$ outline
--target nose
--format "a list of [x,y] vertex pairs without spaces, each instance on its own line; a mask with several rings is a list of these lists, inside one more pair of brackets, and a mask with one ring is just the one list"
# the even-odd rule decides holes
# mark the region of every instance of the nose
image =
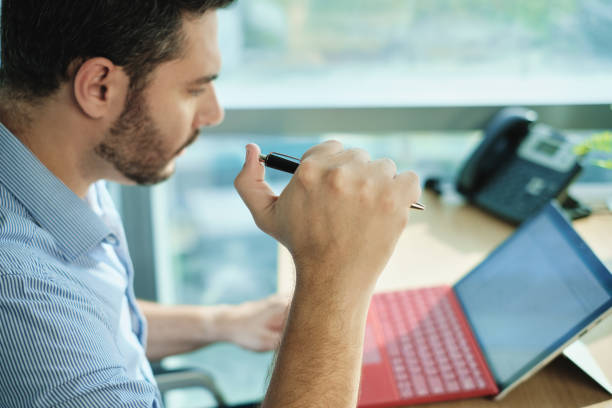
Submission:
[[215,89],[213,84],[211,83],[205,93],[196,115],[195,124],[194,128],[199,128],[213,126],[220,124],[223,121],[225,113],[217,98]]

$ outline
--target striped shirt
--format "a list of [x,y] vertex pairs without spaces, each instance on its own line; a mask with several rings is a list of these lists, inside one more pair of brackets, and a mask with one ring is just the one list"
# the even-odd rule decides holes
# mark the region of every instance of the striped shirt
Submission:
[[0,123],[0,407],[162,407],[161,399],[145,354],[146,334],[146,321],[138,309],[133,291],[133,270],[122,225],[103,182],[93,184],[84,200],[79,198],[57,178],[8,130]]

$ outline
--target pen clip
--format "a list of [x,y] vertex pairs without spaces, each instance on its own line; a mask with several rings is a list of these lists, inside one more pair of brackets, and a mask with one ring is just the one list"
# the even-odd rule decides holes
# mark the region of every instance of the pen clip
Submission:
[[300,159],[292,156],[277,152],[272,152],[268,154],[270,155],[274,155],[286,158],[291,159],[298,163],[302,162],[301,161]]

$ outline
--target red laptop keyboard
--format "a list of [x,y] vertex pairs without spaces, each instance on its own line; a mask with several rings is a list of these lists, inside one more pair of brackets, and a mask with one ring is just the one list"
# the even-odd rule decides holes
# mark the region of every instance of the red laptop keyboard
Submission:
[[497,393],[497,388],[487,368],[483,357],[464,317],[450,286],[376,294],[373,298],[369,313],[365,339],[362,378],[359,407],[381,407],[473,397]]

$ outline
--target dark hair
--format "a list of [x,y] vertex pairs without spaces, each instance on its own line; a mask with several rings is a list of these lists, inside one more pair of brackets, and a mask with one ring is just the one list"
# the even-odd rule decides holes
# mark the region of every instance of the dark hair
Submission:
[[124,69],[129,77],[131,88],[145,85],[148,75],[161,63],[181,56],[183,35],[182,28],[183,17],[198,16],[211,9],[223,8],[234,0],[2,0],[0,86],[28,100],[47,96],[56,91],[62,81],[69,80],[73,72],[71,64],[80,64],[90,58],[105,57]]

